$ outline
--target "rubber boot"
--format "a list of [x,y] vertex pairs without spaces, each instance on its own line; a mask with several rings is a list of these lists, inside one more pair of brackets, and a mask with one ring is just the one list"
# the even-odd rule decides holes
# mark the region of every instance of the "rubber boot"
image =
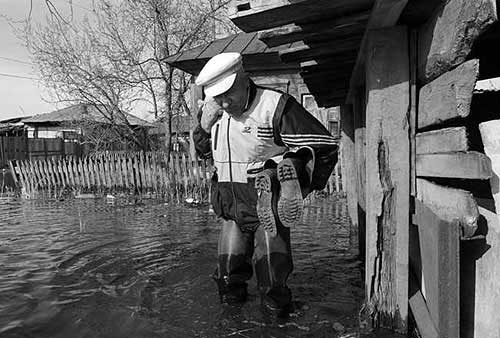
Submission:
[[255,186],[257,193],[257,206],[256,206],[258,218],[259,218],[260,226],[272,236],[276,236],[277,232],[276,228],[277,214],[277,201],[279,190],[279,183],[277,177],[277,172],[276,167],[264,170],[255,177]]
[[218,250],[218,265],[213,277],[217,284],[221,303],[231,304],[243,302],[247,299],[247,281],[251,278],[253,273],[252,264],[252,258],[254,245],[253,243],[254,233],[242,232],[238,225],[233,221],[222,220],[222,229],[219,237]]
[[290,290],[287,285],[287,279],[293,269],[293,263],[291,254],[290,239],[290,229],[284,227],[278,222],[276,236],[270,236],[268,232],[259,227],[255,233],[255,271],[262,304],[265,309],[272,312],[280,317],[286,316],[293,310],[292,305],[292,295]]
[[278,164],[277,171],[278,178],[280,185],[280,196],[277,204],[278,218],[285,227],[294,227],[301,219],[303,212],[303,199],[310,193],[311,189],[312,172],[314,164],[314,158],[312,149],[308,148],[302,148],[295,152],[290,152],[285,155],[283,160]]

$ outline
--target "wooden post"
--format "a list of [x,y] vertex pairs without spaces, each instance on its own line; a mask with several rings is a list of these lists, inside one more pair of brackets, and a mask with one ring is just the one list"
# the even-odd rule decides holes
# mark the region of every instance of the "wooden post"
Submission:
[[[413,223],[418,225],[418,238],[421,257],[421,271],[417,271],[421,277],[422,291],[430,315],[440,337],[452,338],[460,337],[459,322],[459,314],[460,292],[459,286],[460,272],[459,256],[460,240],[460,228],[457,219],[445,219],[434,212],[418,197],[415,203],[416,207]],[[422,192],[417,182],[417,194]],[[439,198],[439,194],[434,197]]]
[[201,100],[203,98],[202,87],[197,86],[192,82],[190,86],[190,91],[191,121],[189,135],[190,154],[192,159],[196,159],[197,157],[196,151],[194,146],[193,133],[194,130],[198,124],[197,116],[198,110],[198,100]]
[[355,202],[356,200],[355,207],[357,208],[358,236],[358,241],[359,255],[365,262],[366,256],[366,185],[366,101],[366,96],[364,87],[354,90],[354,100],[353,104],[354,120],[354,135],[355,141],[354,145],[355,159],[355,166],[354,170],[355,178]]
[[355,171],[356,173],[355,163],[354,130],[354,113],[351,105],[344,105],[340,107],[341,143],[341,159],[342,181],[343,191],[345,191],[347,195],[347,199],[348,209],[352,224],[356,229],[358,226],[358,214],[357,199],[356,178]]
[[407,27],[394,27],[374,31],[369,34],[366,62],[366,86],[367,94],[366,117],[366,198],[367,215],[366,222],[367,241],[366,251],[366,279],[367,307],[373,310],[372,318],[375,324],[406,333],[408,309],[408,259],[410,200],[410,155],[408,109],[410,103],[409,60]]

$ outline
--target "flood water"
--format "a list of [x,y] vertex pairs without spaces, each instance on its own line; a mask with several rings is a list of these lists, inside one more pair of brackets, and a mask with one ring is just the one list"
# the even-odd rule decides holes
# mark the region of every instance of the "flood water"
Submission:
[[302,224],[292,231],[292,245],[295,269],[288,281],[296,303],[296,309],[287,320],[273,318],[261,310],[254,280],[249,284],[250,300],[242,306],[220,306],[215,284],[210,278],[216,264],[217,220],[206,206],[197,208],[169,205],[153,200],[134,201],[117,199],[113,205],[102,199],[54,201],[6,199],[0,201],[0,337],[250,337],[357,337],[357,313],[363,296],[361,263],[357,258],[357,235],[349,224],[345,199],[333,196],[326,199],[317,199],[306,206]]

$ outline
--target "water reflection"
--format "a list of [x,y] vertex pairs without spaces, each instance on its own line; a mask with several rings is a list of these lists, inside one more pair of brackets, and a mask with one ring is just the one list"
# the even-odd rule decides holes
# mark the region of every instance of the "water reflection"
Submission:
[[117,200],[111,203],[100,200],[38,201],[9,200],[0,202],[0,255],[2,272],[0,276],[0,337],[294,337],[349,336],[356,331],[356,315],[362,295],[360,263],[356,258],[356,234],[349,224],[345,200],[334,198],[309,202],[305,209],[303,222],[292,234],[295,269],[289,281],[298,308],[288,320],[278,320],[261,310],[254,283],[250,287],[250,301],[241,306],[221,306],[211,277],[216,259],[217,222],[207,207],[197,208],[168,205],[159,202]]

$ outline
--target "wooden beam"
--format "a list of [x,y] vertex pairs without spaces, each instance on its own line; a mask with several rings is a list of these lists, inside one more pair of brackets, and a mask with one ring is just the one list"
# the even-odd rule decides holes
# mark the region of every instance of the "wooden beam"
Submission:
[[474,94],[479,94],[491,92],[499,92],[500,90],[500,77],[488,79],[481,80],[476,82],[476,84],[474,88]]
[[421,178],[417,178],[417,199],[424,203],[427,207],[441,219],[449,223],[458,222],[457,226],[461,227],[462,237],[472,237],[477,230],[479,215],[477,204],[473,196],[470,192],[463,190],[446,187],[436,184]]
[[[419,198],[415,202],[415,213],[413,219],[414,224],[418,225],[418,233],[421,258],[422,293],[431,318],[426,327],[419,332],[433,335],[436,328],[439,337],[460,337],[460,258],[459,254],[460,246],[460,230],[456,220],[444,220]],[[420,188],[416,189],[420,194]]]
[[422,338],[440,338],[436,328],[428,309],[424,297],[419,289],[415,294],[411,296],[409,300],[409,304],[416,322],[419,333]]
[[358,226],[357,211],[356,180],[356,176],[352,174],[355,170],[354,126],[354,115],[351,105],[342,105],[340,108],[341,145],[341,159],[342,181],[343,190],[346,192],[347,198],[348,211],[351,219],[352,225],[357,228]]
[[360,85],[363,80],[364,70],[364,66],[368,33],[372,30],[396,25],[401,13],[407,4],[409,0],[375,0],[367,26],[361,42],[355,65],[350,81],[349,92],[347,98],[347,102],[352,103],[353,97],[353,90]]
[[433,177],[452,178],[475,179],[488,179],[492,176],[491,163],[488,157],[482,153],[471,151],[469,152],[457,152],[430,154],[421,154],[416,156],[416,171],[417,177]]
[[394,329],[406,333],[408,308],[408,256],[410,201],[410,159],[409,128],[406,114],[410,103],[409,63],[408,52],[408,39],[406,27],[395,27],[371,32],[368,39],[366,66],[366,88],[367,94],[366,117],[366,224],[367,242],[365,283],[368,308],[376,309],[372,319],[381,326]]
[[416,134],[416,154],[422,154],[441,153],[448,152],[464,152],[469,149],[468,144],[466,129],[465,127],[453,127],[451,128],[447,128],[426,132]]
[[427,83],[433,79],[448,71],[455,66],[464,62],[469,53],[475,40],[490,26],[497,21],[496,0],[451,0],[444,2],[434,14],[419,30],[419,78],[422,83]]
[[297,41],[301,41],[313,39],[317,40],[321,39],[325,40],[325,37],[337,37],[356,34],[362,34],[366,26],[366,23],[370,15],[370,11],[362,11],[362,12],[342,17],[335,18],[335,19],[300,25],[295,23],[272,29],[258,32],[258,38],[262,41],[269,47],[273,47]]
[[300,62],[301,69],[305,72],[316,72],[326,70],[324,69],[330,70],[339,69],[339,67],[349,66],[352,68],[355,61],[356,53],[346,53],[344,54],[339,54],[335,56],[331,57],[328,56],[324,57],[317,57],[311,60]]
[[355,166],[354,174],[356,178],[356,194],[359,231],[358,242],[360,256],[364,262],[365,261],[366,251],[366,95],[364,87],[360,87],[355,92],[355,98],[353,106],[354,120],[354,135],[355,141],[354,145],[355,149]]
[[302,24],[310,22],[316,22],[336,17],[340,18],[371,9],[374,0],[316,0],[312,1],[298,0],[235,0],[231,5],[228,12],[230,18],[236,26],[246,32],[250,32],[262,30],[294,23]]
[[359,46],[360,40],[360,36],[353,36],[349,38],[335,43],[327,42],[329,43],[315,43],[307,44],[302,42],[293,47],[282,50],[278,52],[282,61],[287,63],[292,62],[300,62],[313,59],[319,57],[329,56],[343,54],[347,52],[355,51]]
[[479,72],[479,59],[473,59],[462,64],[456,68],[450,71],[445,73],[421,88],[419,99],[418,128],[422,128],[433,125],[439,124],[452,119],[468,116],[470,111],[470,107],[474,89]]

